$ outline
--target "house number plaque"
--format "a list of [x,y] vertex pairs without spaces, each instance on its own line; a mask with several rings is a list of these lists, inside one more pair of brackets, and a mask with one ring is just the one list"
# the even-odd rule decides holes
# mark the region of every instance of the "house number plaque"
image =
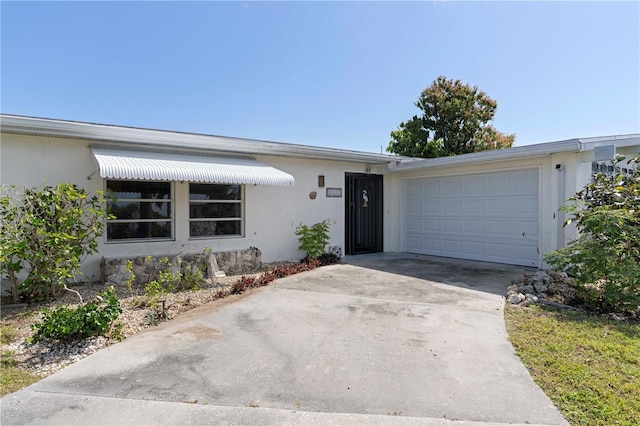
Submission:
[[342,196],[342,188],[326,188],[326,197],[331,198],[341,198]]

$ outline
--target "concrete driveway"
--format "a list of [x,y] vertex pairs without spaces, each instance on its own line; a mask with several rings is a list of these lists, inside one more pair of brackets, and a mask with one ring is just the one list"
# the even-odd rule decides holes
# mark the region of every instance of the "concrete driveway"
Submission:
[[26,424],[423,424],[427,425],[480,423],[567,424],[543,392],[535,385],[508,342],[502,315],[504,291],[511,280],[518,277],[525,268],[402,254],[381,254],[349,257],[344,264],[325,267],[284,279],[231,303],[220,301],[195,309],[171,321],[105,349],[21,391],[1,399],[1,425]]

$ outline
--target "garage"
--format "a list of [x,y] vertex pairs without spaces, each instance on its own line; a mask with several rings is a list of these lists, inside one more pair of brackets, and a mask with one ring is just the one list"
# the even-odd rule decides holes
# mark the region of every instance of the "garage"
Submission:
[[539,244],[539,168],[446,176],[404,179],[404,244],[406,252],[493,262],[536,267],[540,267]]

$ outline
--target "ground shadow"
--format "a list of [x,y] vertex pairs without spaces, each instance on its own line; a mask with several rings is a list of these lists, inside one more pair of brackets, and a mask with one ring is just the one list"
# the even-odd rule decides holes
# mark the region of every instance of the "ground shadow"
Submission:
[[375,270],[446,284],[468,289],[486,292],[497,295],[504,296],[507,288],[514,280],[518,280],[525,273],[534,273],[538,269],[527,267],[467,260],[405,253],[375,253],[362,255],[348,256],[342,259],[343,263]]

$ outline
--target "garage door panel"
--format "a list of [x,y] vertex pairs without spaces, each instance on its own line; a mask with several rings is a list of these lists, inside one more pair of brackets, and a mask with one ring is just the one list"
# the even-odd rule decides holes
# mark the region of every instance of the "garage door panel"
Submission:
[[493,236],[499,235],[503,236],[512,234],[511,227],[511,223],[503,221],[487,220],[487,234]]
[[477,234],[483,234],[485,231],[485,221],[483,220],[479,220],[467,219],[464,223],[464,230],[466,233]]
[[448,213],[451,214],[459,214],[462,208],[462,200],[456,199],[458,200],[444,200],[442,204],[442,212],[446,214]]
[[488,242],[486,245],[486,255],[490,258],[504,258],[509,257],[510,253],[510,248],[511,248],[509,244],[505,242]]
[[407,214],[412,215],[421,215],[423,212],[422,208],[423,204],[423,200],[407,200],[406,206],[407,212]]
[[513,175],[510,181],[512,187],[512,191],[514,195],[520,194],[523,195],[537,195],[539,191],[538,188],[538,170],[526,170],[514,175]]
[[423,227],[422,229],[426,232],[438,232],[442,231],[441,222],[441,220],[436,218],[437,219],[426,219],[422,220]]
[[451,255],[456,255],[456,256],[462,253],[462,243],[460,240],[448,239],[444,239],[442,242],[442,248],[443,252],[448,254]]
[[486,189],[485,193],[487,194],[498,193],[511,195],[510,185],[510,181],[504,173],[497,173],[486,176]]
[[471,215],[481,215],[485,214],[485,210],[486,208],[485,203],[483,199],[464,199],[464,213]]
[[421,243],[422,242],[422,238],[418,237],[407,237],[407,251],[419,253],[423,251],[423,247]]
[[422,247],[423,245],[425,251],[436,252],[440,252],[441,250],[442,243],[440,239],[427,239],[429,238],[422,240]]
[[483,242],[471,241],[466,241],[465,244],[465,253],[469,255],[473,255],[480,256],[485,252],[485,245]]
[[[413,198],[407,196],[406,207],[405,249],[410,252],[531,266],[539,266],[538,242],[539,236],[539,222],[538,169],[418,179],[407,181],[406,191],[414,194]],[[421,201],[421,210],[412,204]],[[421,220],[419,227],[417,219]]]
[[466,176],[464,182],[464,187],[465,193],[472,196],[482,194],[484,190],[484,179],[473,179]]
[[423,231],[422,224],[423,221],[419,218],[414,218],[412,219],[408,219],[406,223],[407,229],[407,231],[412,232],[419,232]]
[[462,228],[461,220],[459,219],[448,219],[443,221],[443,231],[450,233],[457,234],[461,232]]
[[432,215],[439,215],[440,213],[440,201],[438,200],[435,200],[431,201],[423,201],[422,207],[422,211],[427,214]]
[[510,207],[511,205],[509,198],[501,198],[495,197],[497,198],[492,198],[490,203],[488,204],[487,213],[492,214],[501,214],[508,215],[512,212]]
[[441,192],[440,187],[440,183],[439,181],[431,182],[424,182],[423,180],[422,187],[422,195],[427,197],[440,196]]
[[408,198],[412,198],[416,197],[419,198],[423,196],[422,189],[422,184],[420,181],[414,180],[412,181],[407,181],[406,186],[406,197]]
[[514,198],[511,200],[512,206],[512,211],[515,213],[528,214],[534,217],[538,217],[538,200],[537,196],[533,196],[518,198]]
[[463,187],[462,183],[462,179],[458,177],[445,178],[443,181],[442,188],[445,194],[458,194],[462,192]]

